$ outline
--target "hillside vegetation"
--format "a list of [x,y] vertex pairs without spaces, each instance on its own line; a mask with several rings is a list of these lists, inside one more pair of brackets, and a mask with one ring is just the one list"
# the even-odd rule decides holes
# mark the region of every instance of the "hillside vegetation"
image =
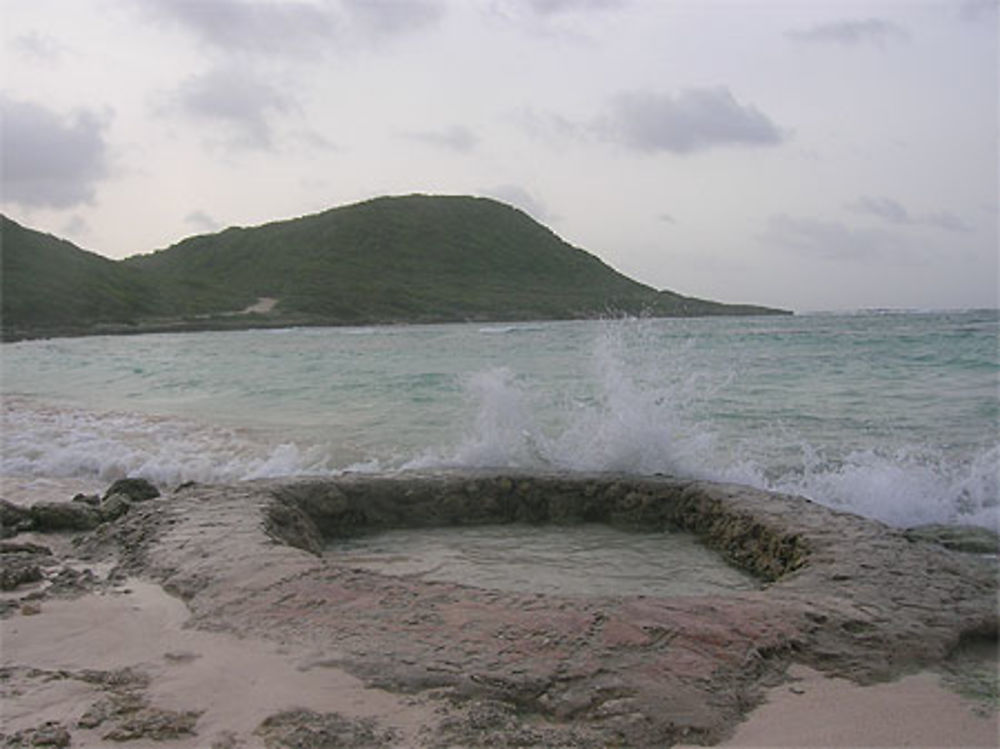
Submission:
[[[617,272],[592,255],[565,242],[522,212],[487,198],[412,196],[376,199],[286,221],[192,237],[164,250],[115,262],[84,251],[62,240],[27,229],[4,217],[2,225],[3,329],[5,338],[50,334],[302,324],[353,324],[487,320],[563,319],[621,314],[646,314],[656,316],[769,313],[765,308],[715,303],[655,290]],[[278,300],[267,313],[240,314],[263,297]]]

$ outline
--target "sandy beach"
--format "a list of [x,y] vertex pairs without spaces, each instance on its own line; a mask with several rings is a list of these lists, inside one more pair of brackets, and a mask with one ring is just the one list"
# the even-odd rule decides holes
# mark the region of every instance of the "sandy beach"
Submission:
[[[90,728],[80,728],[80,721],[92,707],[122,694],[134,694],[167,717],[197,712],[197,734],[184,732],[156,744],[183,749],[217,746],[263,747],[268,745],[252,732],[265,717],[291,710],[334,712],[350,720],[374,718],[394,732],[393,746],[415,746],[420,729],[436,723],[433,707],[366,686],[343,670],[319,663],[306,652],[255,639],[184,627],[189,615],[186,605],[152,583],[131,579],[111,589],[68,600],[45,601],[35,614],[20,613],[2,621],[4,730],[11,735],[53,722],[73,728],[73,746],[100,747],[123,745],[120,739],[106,739],[114,717]],[[89,672],[142,674],[137,684],[116,689],[105,682],[87,678]]]
[[[21,613],[0,622],[3,639],[3,720],[8,736],[50,723],[77,727],[92,705],[107,699],[108,689],[79,677],[86,672],[128,669],[150,678],[142,693],[152,707],[177,713],[198,711],[198,733],[159,741],[156,745],[178,749],[198,749],[205,746],[259,748],[274,746],[252,731],[263,717],[294,709],[336,714],[359,721],[369,717],[392,732],[386,747],[420,746],[422,731],[429,732],[440,723],[448,704],[443,700],[407,697],[365,687],[362,681],[339,669],[310,659],[309,654],[256,639],[186,628],[187,606],[152,583],[130,580],[110,591],[44,603],[34,616]],[[890,683],[863,687],[797,665],[789,671],[790,683],[769,689],[765,704],[753,711],[719,747],[997,747],[997,715],[943,685],[940,672],[924,671]],[[101,738],[108,728],[100,725],[89,729],[74,728],[72,746],[103,748],[123,745],[121,741]]]
[[765,704],[753,711],[736,729],[734,735],[717,745],[724,747],[958,747],[996,747],[1000,741],[1000,728],[995,710],[985,709],[982,702],[962,696],[944,685],[940,673],[928,670],[884,684],[860,686],[843,679],[830,678],[804,666],[793,666],[788,674],[792,682],[769,690]]
[[[160,746],[181,749],[519,746],[523,747],[678,746],[778,747],[997,746],[995,632],[965,648],[938,648],[935,637],[952,642],[948,621],[935,614],[923,631],[900,593],[887,639],[856,623],[867,592],[847,603],[823,599],[823,613],[799,596],[804,574],[760,592],[715,599],[574,601],[544,596],[519,596],[444,584],[427,585],[344,568],[265,533],[263,519],[282,517],[284,538],[292,538],[288,504],[274,504],[286,487],[267,485],[196,489],[133,505],[128,515],[83,534],[23,533],[5,541],[5,559],[17,543],[49,547],[42,578],[4,592],[0,668],[4,746]],[[973,592],[956,586],[950,593],[959,632],[980,620]],[[962,556],[895,545],[925,567],[929,560],[975,575]],[[849,608],[851,626],[816,629],[817,620]],[[318,496],[295,488],[300,501],[316,504]],[[919,631],[918,643],[902,644],[904,631]],[[898,671],[865,668],[896,660]],[[843,525],[872,533],[870,526],[845,520]],[[342,484],[340,498],[350,498],[354,485]],[[797,606],[813,613],[797,621]]]

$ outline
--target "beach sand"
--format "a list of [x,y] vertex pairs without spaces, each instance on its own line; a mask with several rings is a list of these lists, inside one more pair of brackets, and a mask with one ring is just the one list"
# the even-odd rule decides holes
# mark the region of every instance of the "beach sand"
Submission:
[[34,614],[19,613],[0,622],[0,656],[3,729],[9,736],[54,720],[73,730],[73,746],[120,747],[122,742],[103,738],[114,722],[109,720],[89,730],[76,727],[89,708],[109,697],[108,680],[96,680],[91,672],[121,672],[122,668],[150,677],[117,692],[140,693],[152,708],[178,713],[198,711],[197,733],[155,743],[173,749],[206,749],[210,746],[265,747],[264,741],[252,733],[264,718],[289,709],[304,709],[336,713],[349,719],[376,718],[396,733],[395,747],[415,746],[420,728],[435,725],[438,719],[430,702],[365,687],[358,678],[324,663],[332,654],[315,654],[233,634],[185,628],[188,612],[184,603],[164,592],[158,585],[133,579],[107,592],[86,594],[80,598],[42,601]]
[[[253,731],[265,716],[296,708],[337,713],[349,719],[373,718],[396,734],[388,746],[419,746],[421,729],[438,725],[443,710],[431,699],[402,696],[364,686],[360,680],[323,662],[316,654],[222,632],[207,632],[183,627],[188,615],[185,605],[153,583],[131,580],[114,589],[69,600],[45,600],[34,615],[17,614],[1,622],[3,722],[8,735],[52,721],[75,727],[91,706],[107,696],[106,686],[80,677],[89,670],[105,672],[128,668],[151,677],[142,692],[150,705],[168,711],[200,711],[197,734],[156,743],[174,749],[196,749],[207,746],[257,748],[266,745]],[[944,686],[940,673],[925,671],[888,683],[864,687],[797,665],[789,669],[790,682],[771,689],[764,704],[749,715],[722,747],[994,747],[998,745],[997,714]],[[74,746],[101,747],[122,746],[121,742],[102,738],[108,724],[88,730],[73,728]]]
[[769,690],[766,703],[750,714],[729,739],[718,745],[724,747],[934,747],[997,747],[1000,742],[997,714],[985,708],[982,702],[964,697],[945,686],[939,673],[928,670],[892,682],[868,686],[859,686],[845,679],[829,678],[806,666],[794,665],[789,672],[792,682]]

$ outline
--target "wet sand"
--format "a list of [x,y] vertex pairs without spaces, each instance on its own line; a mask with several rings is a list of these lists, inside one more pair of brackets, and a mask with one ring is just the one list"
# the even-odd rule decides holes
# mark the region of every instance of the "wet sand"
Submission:
[[113,719],[89,730],[77,727],[88,708],[108,695],[105,686],[83,679],[87,671],[111,672],[128,668],[149,677],[141,692],[151,707],[173,712],[198,711],[197,734],[157,743],[173,749],[200,749],[219,743],[252,749],[266,744],[252,732],[265,717],[293,708],[336,713],[350,719],[374,718],[397,734],[396,747],[416,746],[420,729],[438,722],[431,703],[365,687],[361,680],[322,661],[330,657],[253,638],[240,638],[227,632],[208,632],[185,627],[190,614],[185,604],[153,583],[131,579],[105,592],[91,593],[75,599],[44,601],[35,615],[18,614],[1,622],[2,648],[4,730],[10,735],[54,720],[73,728],[73,746],[122,747],[122,742],[102,738],[113,726]]
[[[422,733],[434,732],[448,706],[444,700],[395,695],[384,690],[367,688],[361,680],[328,663],[332,656],[225,633],[184,628],[190,614],[184,604],[152,583],[130,580],[114,589],[73,599],[43,602],[37,615],[17,615],[2,622],[3,720],[8,735],[52,721],[75,727],[90,707],[105,695],[101,687],[71,676],[90,670],[134,669],[150,676],[144,693],[152,706],[173,711],[198,710],[197,734],[157,743],[173,749],[198,749],[212,745],[264,749],[264,739],[252,733],[263,717],[296,708],[341,715],[349,719],[372,718],[395,735],[387,747],[419,747]],[[940,673],[925,671],[888,683],[862,687],[843,679],[830,678],[804,666],[790,668],[790,682],[770,689],[763,705],[752,712],[719,747],[994,747],[998,745],[997,714],[943,686]],[[122,742],[102,739],[110,724],[89,729],[73,729],[73,746],[118,747]]]
[[995,747],[1000,743],[1000,728],[995,710],[985,709],[982,702],[964,697],[944,686],[940,673],[928,670],[887,683],[861,687],[845,679],[829,678],[805,666],[793,666],[788,673],[793,682],[769,690],[765,704],[750,713],[730,738],[717,745],[723,747],[926,747],[930,748]]

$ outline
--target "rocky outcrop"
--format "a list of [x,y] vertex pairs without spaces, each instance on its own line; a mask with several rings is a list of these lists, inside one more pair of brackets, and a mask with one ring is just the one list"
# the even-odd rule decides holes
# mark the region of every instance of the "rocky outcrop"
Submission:
[[[997,639],[997,559],[963,554],[864,519],[793,497],[743,487],[661,477],[473,473],[342,477],[331,479],[188,487],[170,497],[143,503],[93,537],[118,546],[123,558],[185,598],[193,613],[192,624],[302,643],[375,686],[408,693],[436,689],[465,710],[459,744],[475,746],[497,741],[493,723],[522,745],[660,747],[681,741],[710,742],[721,738],[793,661],[866,683],[942,660],[962,642]],[[512,593],[382,575],[353,567],[323,548],[330,540],[389,528],[494,523],[575,523],[600,522],[644,532],[694,534],[726,560],[759,576],[762,589],[721,595],[666,598],[631,596],[581,598]],[[330,716],[312,716],[317,731],[333,730]]]
[[1000,536],[995,531],[977,526],[957,525],[928,524],[910,528],[905,531],[905,537],[912,541],[920,541],[936,543],[946,548],[966,553],[987,554],[995,555],[1000,554]]
[[14,536],[23,531],[30,529],[32,524],[31,515],[27,508],[12,503],[6,500],[0,499],[0,538],[8,538]]
[[315,747],[351,747],[355,749],[379,749],[393,745],[394,737],[392,733],[378,728],[373,720],[349,720],[335,713],[320,714],[310,710],[296,709],[276,714],[265,719],[254,733],[263,738],[268,749],[311,749]]
[[124,478],[116,481],[109,487],[102,498],[104,502],[115,495],[120,495],[132,502],[140,502],[160,497],[160,490],[148,480],[141,478]]
[[41,532],[64,531],[82,531],[91,530],[99,525],[102,521],[102,516],[98,510],[84,503],[74,502],[39,502],[29,507],[29,515],[32,529]]
[[131,508],[132,502],[129,497],[122,493],[113,493],[102,500],[98,508],[102,520],[107,521],[112,521],[117,519],[128,512]]

